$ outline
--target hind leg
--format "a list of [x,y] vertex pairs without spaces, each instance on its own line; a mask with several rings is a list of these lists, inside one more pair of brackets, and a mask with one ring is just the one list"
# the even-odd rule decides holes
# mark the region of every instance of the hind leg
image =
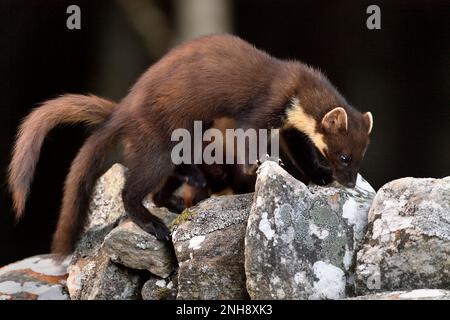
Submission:
[[134,155],[128,162],[129,171],[126,180],[122,195],[125,209],[132,220],[140,227],[147,232],[154,235],[160,240],[168,240],[170,232],[162,220],[150,213],[143,205],[144,198],[150,193],[155,192],[163,181],[172,174],[174,167],[170,158],[170,154],[161,150],[143,150],[147,148],[139,148],[140,152]]

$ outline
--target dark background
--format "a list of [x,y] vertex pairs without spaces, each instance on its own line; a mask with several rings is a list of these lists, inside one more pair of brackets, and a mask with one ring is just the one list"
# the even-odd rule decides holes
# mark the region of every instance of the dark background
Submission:
[[[450,174],[450,1],[295,1],[236,0],[228,2],[230,31],[253,43],[257,46],[280,58],[295,58],[321,69],[339,89],[349,102],[362,111],[371,111],[375,117],[371,144],[360,172],[377,189],[388,181],[404,176],[425,177],[442,177]],[[6,186],[5,175],[15,132],[21,118],[42,101],[63,93],[92,93],[117,100],[123,97],[138,76],[173,44],[179,41],[181,33],[177,8],[182,0],[162,1],[140,0],[134,3],[149,1],[164,23],[151,23],[139,32],[133,24],[133,15],[126,14],[121,1],[68,1],[58,0],[34,1],[2,0],[0,6],[0,183],[0,265],[34,254],[48,252],[60,204],[64,178],[71,160],[87,134],[83,127],[59,128],[51,133],[44,145],[24,220],[17,225],[13,223],[10,198]],[[66,7],[71,4],[79,4],[82,14],[82,30],[68,30],[66,26]],[[366,25],[366,7],[374,3],[381,7],[381,30],[367,30]]]

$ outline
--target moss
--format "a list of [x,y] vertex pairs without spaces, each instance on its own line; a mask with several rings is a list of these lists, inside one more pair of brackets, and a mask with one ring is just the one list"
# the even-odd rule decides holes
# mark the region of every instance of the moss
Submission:
[[176,226],[184,222],[189,220],[196,215],[196,212],[188,209],[185,209],[182,213],[175,218],[171,223],[171,227]]
[[166,299],[170,298],[171,292],[171,290],[167,288],[163,287],[155,290],[154,293],[155,297],[160,300],[168,300]]

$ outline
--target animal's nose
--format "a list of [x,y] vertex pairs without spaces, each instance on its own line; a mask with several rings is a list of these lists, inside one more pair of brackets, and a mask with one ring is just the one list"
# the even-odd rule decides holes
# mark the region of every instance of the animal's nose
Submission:
[[347,185],[347,187],[352,188],[354,188],[356,184],[356,182],[348,182]]

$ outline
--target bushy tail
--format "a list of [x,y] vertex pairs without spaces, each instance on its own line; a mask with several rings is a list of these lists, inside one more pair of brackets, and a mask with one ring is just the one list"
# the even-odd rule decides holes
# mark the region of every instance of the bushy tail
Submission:
[[47,101],[37,108],[26,117],[19,128],[11,162],[9,168],[9,175],[8,180],[13,199],[17,220],[23,215],[26,201],[33,178],[36,165],[38,161],[42,145],[45,138],[50,131],[57,126],[63,124],[69,124],[84,123],[88,125],[98,125],[106,121],[114,109],[116,105],[115,103],[92,95],[84,95],[68,94],[52,100]]
[[89,203],[90,198],[96,181],[104,171],[105,163],[110,151],[114,150],[120,130],[112,124],[110,120],[94,132],[86,141],[72,163],[68,176],[66,177],[63,202],[62,207],[52,245],[52,252],[62,254],[68,254],[72,252],[75,244],[79,237],[87,220]]

